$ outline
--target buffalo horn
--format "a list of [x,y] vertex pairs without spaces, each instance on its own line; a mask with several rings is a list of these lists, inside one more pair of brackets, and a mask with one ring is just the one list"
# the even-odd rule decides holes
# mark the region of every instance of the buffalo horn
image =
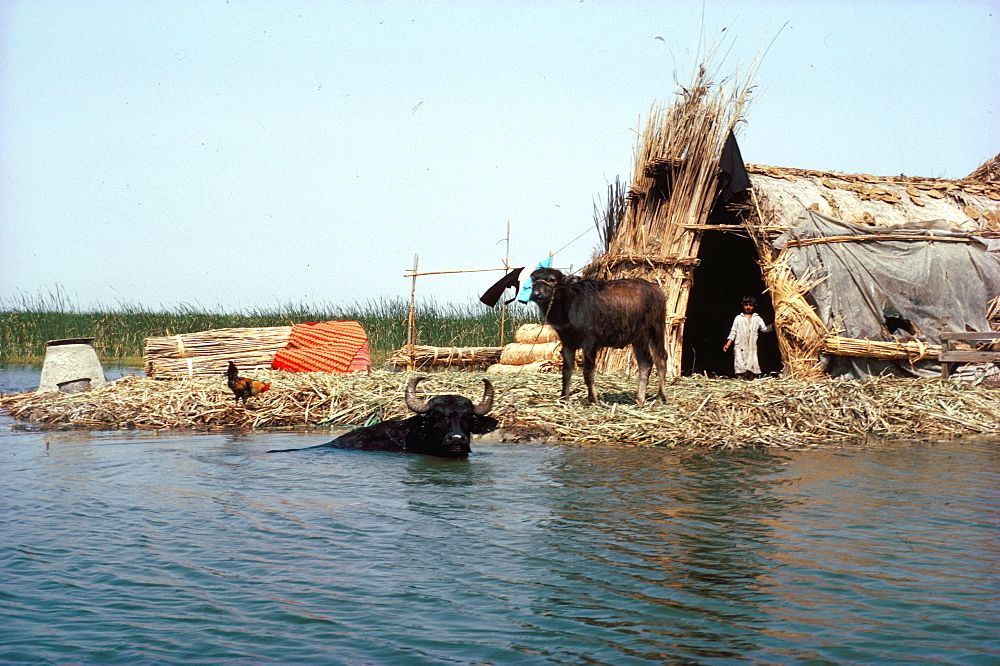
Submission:
[[415,390],[418,383],[428,378],[424,376],[417,376],[410,379],[406,387],[405,394],[405,402],[408,408],[415,413],[422,414],[429,411],[430,407],[427,401],[422,401],[417,398],[415,394]]
[[484,379],[484,393],[482,401],[474,407],[474,414],[481,416],[487,415],[493,406],[494,396],[494,389],[491,383],[488,379]]

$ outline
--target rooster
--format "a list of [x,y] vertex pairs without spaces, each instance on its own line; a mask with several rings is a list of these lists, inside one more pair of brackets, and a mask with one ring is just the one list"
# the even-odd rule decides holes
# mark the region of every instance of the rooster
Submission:
[[239,372],[236,365],[230,360],[226,374],[228,387],[232,390],[237,404],[242,397],[244,407],[249,397],[255,396],[270,389],[272,383],[267,383],[253,380],[239,376]]

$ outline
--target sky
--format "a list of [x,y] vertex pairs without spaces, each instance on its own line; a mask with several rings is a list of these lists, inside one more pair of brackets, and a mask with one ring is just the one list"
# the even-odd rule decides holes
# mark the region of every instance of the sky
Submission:
[[[753,98],[737,136],[746,162],[842,172],[961,178],[1000,151],[1000,0],[559,1],[371,2],[284,0],[0,0],[0,306],[61,292],[78,309],[195,307],[212,311],[272,310],[286,305],[331,306],[409,299],[415,255],[422,273],[533,265],[552,252],[555,266],[579,269],[599,245],[593,219],[615,177],[630,178],[636,136],[653,104],[670,104],[709,43],[721,44],[714,62],[722,74],[755,71]],[[443,304],[471,304],[502,272],[427,275],[417,279],[417,297]]]

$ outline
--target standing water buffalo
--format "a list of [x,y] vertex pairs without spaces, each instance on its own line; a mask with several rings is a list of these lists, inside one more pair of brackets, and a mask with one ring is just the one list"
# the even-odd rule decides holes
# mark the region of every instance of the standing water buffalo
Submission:
[[406,419],[390,419],[371,426],[355,429],[327,443],[303,449],[272,450],[267,453],[324,448],[350,449],[415,453],[450,458],[466,458],[470,452],[470,434],[484,434],[495,430],[498,424],[496,419],[487,415],[493,405],[494,391],[491,381],[484,379],[485,390],[481,402],[475,405],[467,398],[456,395],[439,395],[424,401],[417,398],[415,392],[417,384],[427,377],[418,376],[410,379],[405,390],[405,405],[416,414]]
[[594,280],[568,276],[555,269],[543,268],[533,271],[531,300],[535,301],[546,320],[558,334],[562,345],[562,397],[568,397],[577,349],[583,349],[583,372],[590,404],[598,402],[594,386],[596,354],[602,347],[622,348],[631,344],[639,367],[637,403],[644,404],[647,385],[652,366],[655,361],[658,377],[658,398],[666,400],[664,388],[666,365],[664,341],[666,303],[664,295],[656,285],[642,279]]

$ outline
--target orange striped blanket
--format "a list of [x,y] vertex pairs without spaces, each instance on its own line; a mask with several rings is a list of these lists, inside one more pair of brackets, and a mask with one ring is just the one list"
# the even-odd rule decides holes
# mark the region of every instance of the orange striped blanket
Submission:
[[278,352],[271,364],[271,368],[295,372],[354,372],[367,369],[370,363],[367,335],[362,326],[356,321],[329,321],[327,322],[298,324],[293,326],[287,346]]

